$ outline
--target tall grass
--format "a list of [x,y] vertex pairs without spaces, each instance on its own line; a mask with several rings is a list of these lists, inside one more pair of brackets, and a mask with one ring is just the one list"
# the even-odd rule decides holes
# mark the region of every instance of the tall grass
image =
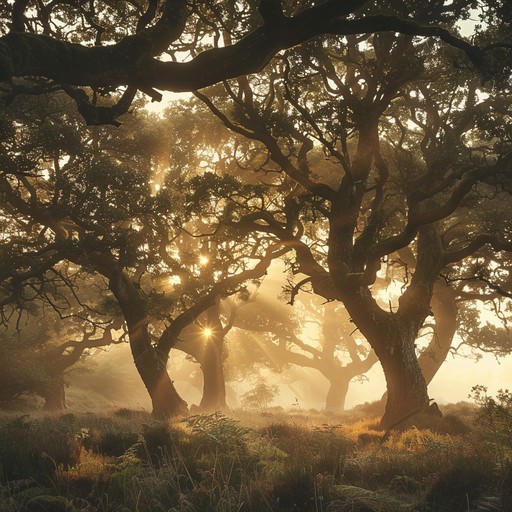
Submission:
[[[512,506],[507,486],[510,482],[509,447],[501,445],[502,454],[497,458],[497,444],[506,445],[505,432],[489,431],[485,422],[475,423],[451,422],[461,431],[448,433],[415,428],[385,437],[375,429],[376,419],[362,419],[361,414],[325,417],[318,413],[288,415],[278,411],[229,417],[220,413],[194,416],[180,422],[167,423],[155,422],[149,415],[126,411],[111,415],[5,416],[0,418],[0,512],[72,511],[129,512],[233,512],[238,511],[271,512],[460,512],[493,511],[510,512]],[[478,417],[489,412],[480,403]]]

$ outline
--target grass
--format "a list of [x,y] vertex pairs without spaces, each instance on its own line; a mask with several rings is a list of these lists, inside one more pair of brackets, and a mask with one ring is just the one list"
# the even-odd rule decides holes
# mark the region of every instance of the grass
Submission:
[[[439,425],[438,432],[417,427],[385,436],[375,430],[376,418],[365,418],[360,410],[338,416],[326,416],[319,413],[286,413],[277,409],[255,414],[241,412],[229,417],[222,414],[200,415],[170,423],[156,422],[147,414],[123,410],[113,414],[18,415],[11,413],[0,417],[0,512],[76,512],[205,512],[209,511],[294,512],[445,512],[512,511],[510,450],[512,446],[510,423],[503,411],[486,402],[477,409],[462,404],[450,407],[449,420]],[[500,413],[499,420],[489,429],[489,415]]]

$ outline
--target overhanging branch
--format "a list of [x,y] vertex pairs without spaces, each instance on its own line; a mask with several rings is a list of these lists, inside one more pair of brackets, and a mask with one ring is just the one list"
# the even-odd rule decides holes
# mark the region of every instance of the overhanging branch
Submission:
[[[391,16],[369,16],[364,18],[348,20],[344,18],[365,4],[365,0],[351,0],[343,2],[330,0],[305,10],[291,18],[266,15],[262,25],[229,46],[207,50],[185,63],[159,61],[153,57],[162,53],[182,33],[188,14],[185,0],[167,0],[162,18],[156,25],[124,38],[114,45],[91,47],[56,40],[47,36],[17,32],[12,32],[0,38],[0,81],[9,82],[15,77],[40,76],[71,85],[105,87],[132,85],[140,89],[153,88],[178,92],[196,90],[227,79],[260,71],[277,52],[301,43],[316,36],[329,34],[342,35],[388,31],[428,37],[436,37],[464,52],[477,67],[484,69],[481,49],[437,26],[423,26],[413,21]],[[264,5],[271,6],[276,3],[267,1]]]

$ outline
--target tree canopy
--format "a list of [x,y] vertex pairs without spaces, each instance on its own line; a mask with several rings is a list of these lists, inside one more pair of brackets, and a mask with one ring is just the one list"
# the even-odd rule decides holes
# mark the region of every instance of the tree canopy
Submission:
[[[0,306],[23,309],[40,299],[58,312],[66,308],[66,289],[81,303],[78,283],[83,275],[95,276],[107,298],[115,304],[110,313],[124,317],[135,362],[160,417],[186,410],[166,371],[169,353],[180,341],[180,332],[194,322],[217,324],[219,334],[203,352],[189,346],[204,366],[215,359],[220,374],[222,339],[234,321],[221,314],[218,301],[235,293],[246,299],[246,282],[262,279],[274,258],[285,258],[291,281],[288,298],[292,304],[305,289],[334,302],[332,333],[344,337],[345,312],[376,353],[387,377],[388,404],[381,426],[388,429],[416,412],[429,412],[428,379],[417,359],[416,340],[433,312],[438,335],[453,338],[457,312],[452,291],[461,299],[510,299],[511,206],[510,75],[512,45],[508,2],[457,1],[450,3],[389,0],[377,6],[365,1],[290,2],[277,0],[212,2],[175,0],[130,2],[14,0],[0,11],[1,151],[0,188],[4,231],[1,248],[6,263],[0,274]],[[159,116],[142,112],[139,91],[159,101],[162,91],[193,91],[194,96]],[[482,326],[470,321],[467,308],[458,317],[468,336]],[[336,368],[332,340],[327,351],[308,351]],[[444,299],[454,313],[444,329],[440,305]],[[381,292],[392,279],[400,283],[400,291],[385,298]],[[284,340],[291,334],[274,322],[273,329]],[[471,22],[474,33],[464,36],[462,22]],[[496,313],[506,318],[499,300]],[[497,334],[488,326],[487,338]]]
[[[31,94],[60,89],[73,98],[89,124],[117,123],[117,117],[128,110],[138,90],[159,101],[161,94],[157,91],[193,91],[232,78],[258,72],[279,52],[320,36],[336,36],[339,40],[355,34],[394,33],[431,38],[457,49],[457,59],[477,68],[484,78],[507,76],[510,68],[510,36],[505,29],[510,20],[508,2],[478,2],[463,0],[448,4],[437,2],[426,5],[413,1],[389,0],[376,6],[365,0],[311,2],[270,0],[213,2],[176,0],[157,0],[109,3],[100,1],[71,1],[33,2],[29,0],[17,0],[2,7],[0,47],[0,81],[6,83],[11,97],[18,94]],[[476,11],[486,25],[504,28],[487,30],[484,36],[473,40],[459,36],[455,23],[467,19]],[[98,95],[108,95],[115,90],[124,90],[121,98],[111,106],[98,101]]]

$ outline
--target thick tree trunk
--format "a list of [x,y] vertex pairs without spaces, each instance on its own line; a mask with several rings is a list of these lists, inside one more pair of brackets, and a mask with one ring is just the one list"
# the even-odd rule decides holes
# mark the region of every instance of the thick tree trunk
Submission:
[[[434,287],[434,294],[431,303],[431,308],[436,322],[432,339],[426,349],[422,352],[418,358],[418,362],[425,381],[428,386],[439,370],[447,357],[457,329],[457,321],[458,309],[455,297],[455,292],[442,280],[438,280]],[[382,402],[383,408],[387,400],[388,396],[386,391],[382,398]]]
[[325,411],[337,413],[344,411],[345,407],[346,398],[348,391],[350,382],[352,378],[351,376],[348,378],[340,373],[329,380],[329,387],[325,401]]
[[417,335],[417,330],[398,321],[391,334],[386,337],[385,349],[377,352],[385,375],[387,387],[387,400],[385,412],[380,423],[380,428],[387,429],[397,427],[417,413],[422,412],[427,412],[429,407],[429,399],[427,391],[427,386],[419,365],[415,350],[415,342]]
[[225,377],[224,376],[222,346],[223,348],[223,339],[212,338],[206,340],[202,357],[200,361],[203,378],[203,395],[199,406],[202,411],[213,411],[227,408],[226,399]]
[[354,322],[359,328],[375,351],[381,363],[386,380],[388,397],[385,412],[380,424],[381,428],[387,429],[406,426],[405,421],[420,412],[430,412],[427,385],[421,370],[416,353],[415,340],[424,321],[431,311],[430,305],[433,293],[433,289],[442,265],[442,245],[435,225],[426,225],[419,228],[417,240],[417,263],[409,285],[399,299],[399,306],[396,312],[382,310],[376,302],[369,289],[363,287],[344,290],[343,300]]
[[421,371],[416,354],[416,348],[415,343],[421,323],[407,311],[404,315],[387,313],[379,307],[367,288],[358,288],[344,298],[344,302],[353,320],[367,340],[374,349],[381,363],[386,380],[388,397],[385,412],[380,424],[380,428],[387,429],[395,426],[400,427],[401,423],[416,413],[428,410],[429,402],[426,383]]
[[170,349],[176,339],[176,334],[167,337],[167,351],[157,350],[153,344],[150,333],[146,299],[137,282],[132,280],[124,270],[119,261],[112,257],[111,253],[92,252],[87,255],[87,264],[92,264],[94,268],[109,280],[109,288],[115,297],[121,310],[128,329],[129,342],[135,365],[152,401],[153,414],[156,418],[163,419],[187,413],[188,409],[187,403],[180,397],[167,372],[167,363]]
[[44,394],[45,403],[42,409],[49,411],[62,411],[66,409],[65,388],[65,384],[63,379],[58,379],[58,380],[50,382],[46,387]]
[[136,367],[149,394],[152,401],[152,412],[153,416],[159,419],[163,419],[188,413],[188,408],[187,404],[179,395],[167,372],[167,356],[163,354],[159,354],[152,345],[147,331],[147,327],[138,327],[132,330],[129,325],[129,332],[130,344]]
[[[226,391],[224,369],[224,344],[225,330],[220,319],[219,305],[212,307],[199,318],[197,324],[190,325],[184,329],[181,336],[184,342],[179,344],[177,348],[190,355],[199,363],[203,379],[202,397],[198,409],[206,412],[227,409],[226,398]],[[207,326],[209,330],[207,334],[205,330]]]
[[168,354],[160,352],[153,346],[148,326],[148,321],[145,302],[138,288],[125,273],[117,273],[109,280],[109,285],[117,300],[121,309],[128,328],[130,346],[135,365],[150,396],[153,408],[152,414],[159,419],[163,419],[188,413],[188,405],[179,395],[167,372]]

